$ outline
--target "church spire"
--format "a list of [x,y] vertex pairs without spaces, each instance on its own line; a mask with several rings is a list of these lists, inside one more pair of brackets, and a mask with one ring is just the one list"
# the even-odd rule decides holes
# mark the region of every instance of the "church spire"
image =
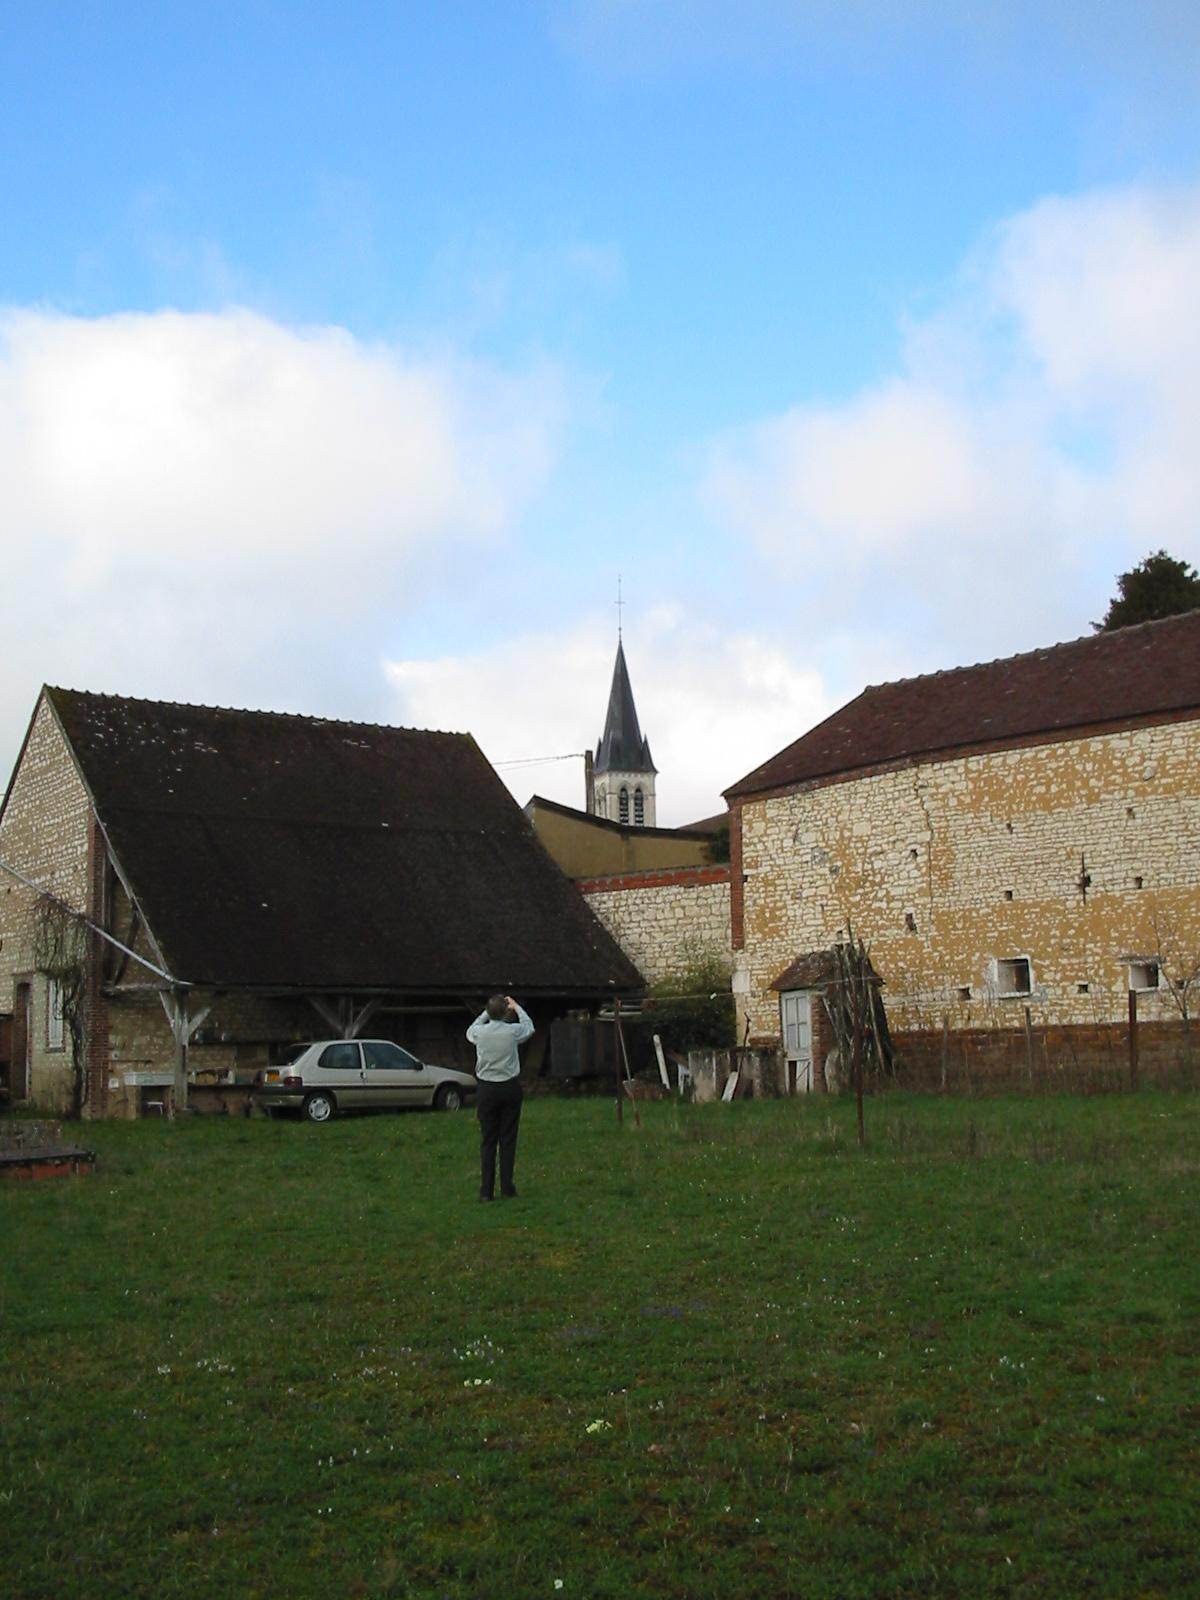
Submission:
[[623,641],[619,639],[604,729],[596,751],[595,770],[597,774],[613,771],[629,773],[655,773],[648,741],[641,732],[623,647]]
[[589,780],[588,809],[598,816],[633,826],[655,826],[655,769],[648,740],[641,732],[620,631],[604,729],[598,744]]

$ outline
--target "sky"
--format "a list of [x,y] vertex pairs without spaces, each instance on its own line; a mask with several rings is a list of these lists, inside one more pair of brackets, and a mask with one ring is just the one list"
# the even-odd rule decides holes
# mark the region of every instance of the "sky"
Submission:
[[633,690],[658,768],[659,822],[681,824],[719,809],[720,792],[868,685],[1085,635],[1125,570],[1157,547],[1200,563],[1200,6],[1162,0],[454,0],[176,5],[10,0],[0,41],[0,589],[0,766],[10,767],[41,684],[472,732],[515,792],[583,804],[582,749],[600,736],[621,613]]

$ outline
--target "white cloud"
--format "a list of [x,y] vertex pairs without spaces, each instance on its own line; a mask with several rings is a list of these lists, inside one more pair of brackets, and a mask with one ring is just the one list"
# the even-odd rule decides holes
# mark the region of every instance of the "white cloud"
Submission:
[[556,447],[560,402],[558,381],[550,370],[513,375],[444,355],[416,357],[384,344],[365,344],[339,328],[291,328],[242,309],[213,314],[153,313],[88,319],[16,309],[0,317],[0,531],[5,553],[5,676],[12,702],[0,705],[0,725],[10,740],[42,678],[119,691],[356,712],[356,699],[335,692],[355,675],[376,676],[382,629],[390,610],[412,606],[421,578],[505,537],[547,475]]
[[[656,787],[660,825],[679,825],[721,810],[720,792],[832,710],[819,673],[797,669],[785,650],[748,632],[727,630],[676,607],[661,607],[646,613],[624,638],[638,714],[659,771]],[[570,629],[517,636],[479,654],[390,662],[386,670],[398,696],[398,719],[420,726],[470,729],[490,759],[497,762],[581,753],[602,731],[615,653],[610,623],[588,618]],[[583,806],[583,761],[575,760],[501,768],[501,774],[522,804],[534,792],[576,807]]]
[[1200,557],[1200,452],[1193,397],[1200,391],[1200,334],[1194,313],[1195,284],[1200,281],[1200,190],[1159,193],[1131,191],[1047,201],[1004,224],[966,263],[955,291],[940,311],[904,330],[901,370],[840,407],[799,406],[751,425],[715,443],[703,491],[711,510],[836,613],[895,633],[903,622],[923,631],[925,665],[943,665],[1082,632],[1111,589],[1113,574],[1161,544],[1191,561]]

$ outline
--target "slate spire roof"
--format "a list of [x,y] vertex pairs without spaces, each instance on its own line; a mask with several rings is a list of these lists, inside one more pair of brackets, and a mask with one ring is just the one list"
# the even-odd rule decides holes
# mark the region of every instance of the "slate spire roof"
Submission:
[[868,688],[835,713],[724,792],[731,799],[796,784],[823,783],[854,772],[955,754],[966,750],[1098,732],[1148,718],[1190,715],[1200,709],[1200,609],[1180,615],[1090,636],[990,662],[941,671]]
[[613,771],[655,773],[648,740],[641,733],[622,643],[619,639],[604,730],[597,747],[594,769],[597,773]]
[[44,691],[65,733],[97,815],[169,970],[182,981],[232,987],[379,991],[475,997],[500,989],[519,995],[598,995],[640,988],[638,972],[539,843],[523,813],[470,736],[273,713],[157,702],[47,687]]

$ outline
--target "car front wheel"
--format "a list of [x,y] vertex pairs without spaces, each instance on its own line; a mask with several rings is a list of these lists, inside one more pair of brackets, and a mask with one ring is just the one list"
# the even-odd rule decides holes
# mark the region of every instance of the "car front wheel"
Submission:
[[336,1114],[336,1104],[334,1097],[327,1093],[312,1093],[304,1100],[303,1111],[306,1120],[315,1123],[326,1123]]
[[455,1085],[442,1085],[435,1094],[434,1105],[435,1109],[446,1111],[459,1111],[463,1104],[463,1092]]

